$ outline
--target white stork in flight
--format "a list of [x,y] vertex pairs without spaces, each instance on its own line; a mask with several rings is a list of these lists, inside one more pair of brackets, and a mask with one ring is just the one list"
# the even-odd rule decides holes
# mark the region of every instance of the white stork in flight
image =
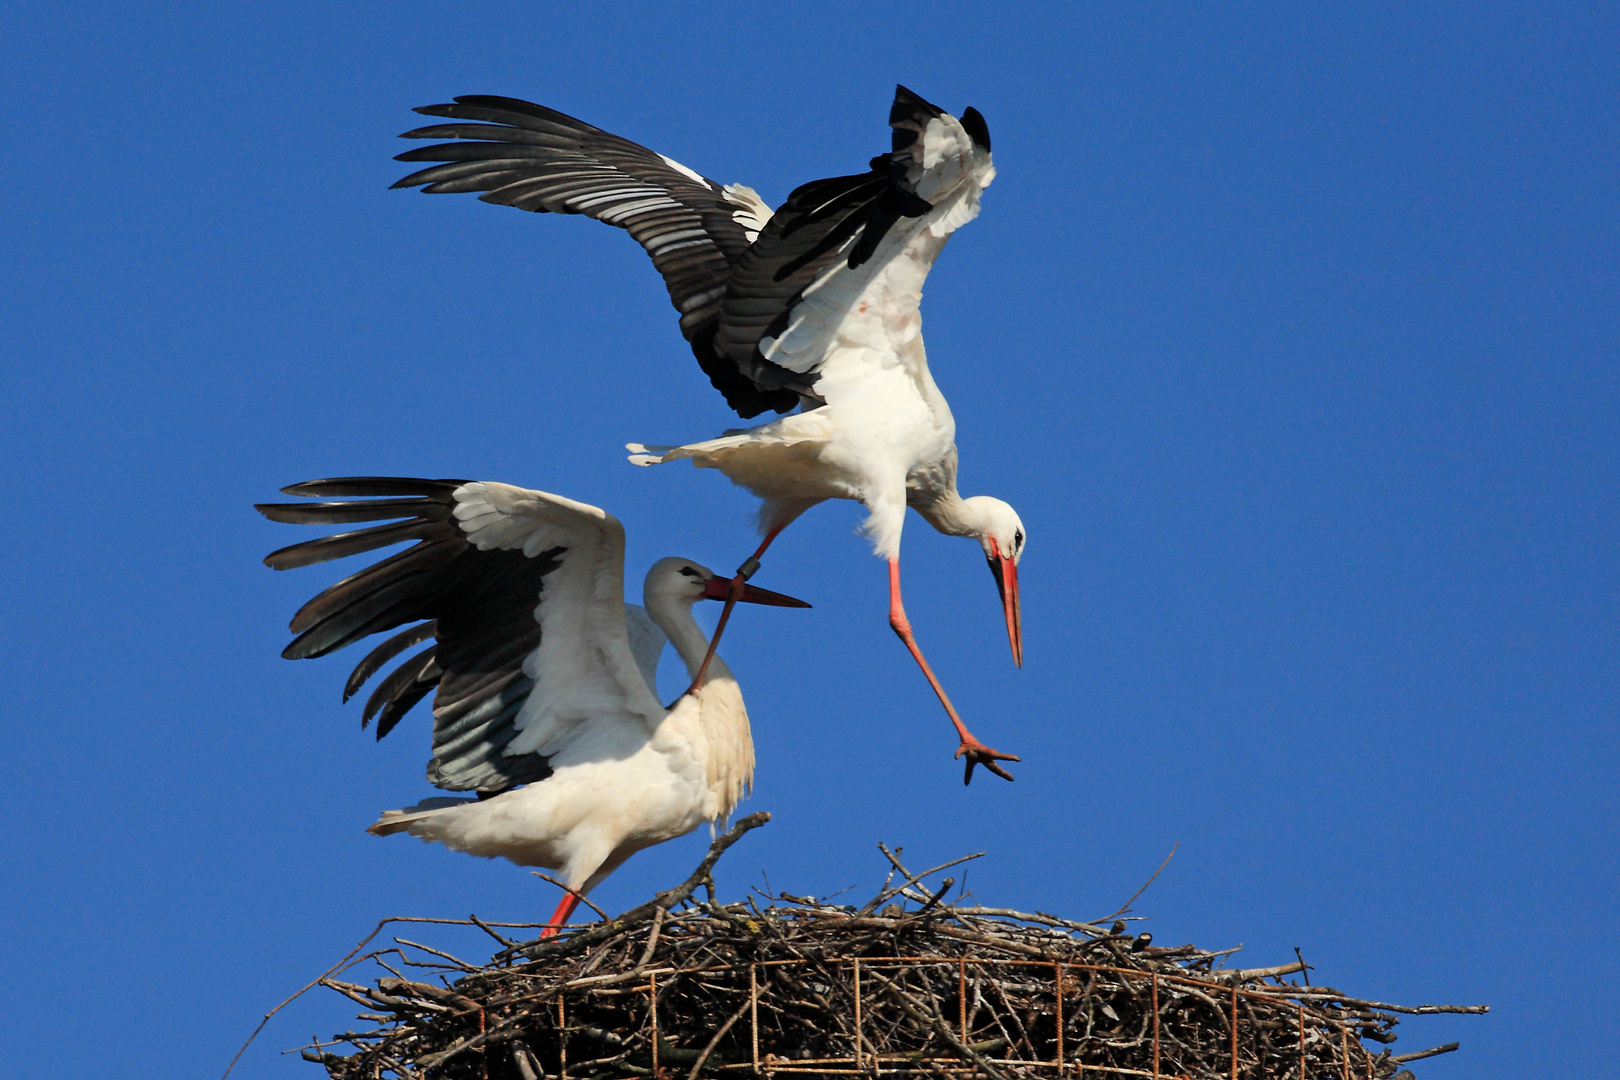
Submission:
[[[560,870],[568,889],[544,937],[566,922],[580,899],[635,852],[727,817],[751,784],[755,758],[748,719],[737,683],[717,656],[700,691],[663,708],[655,690],[658,658],[667,639],[695,676],[709,643],[690,611],[698,599],[727,599],[730,582],[687,558],[665,558],[654,564],[644,580],[644,608],[623,603],[624,532],[620,522],[600,509],[547,493],[497,483],[369,477],[319,480],[286,487],[283,493],[327,501],[258,505],[273,522],[322,525],[390,521],[276,550],[264,560],[275,570],[297,568],[413,540],[417,543],[340,581],[304,604],[290,624],[297,636],[282,653],[291,660],[322,656],[368,636],[414,623],[377,646],[357,664],[345,687],[345,701],[402,651],[433,640],[383,678],[363,710],[362,725],[376,715],[379,740],[428,692],[435,692],[430,782],[445,790],[477,792],[477,798],[435,798],[385,814],[368,830],[380,836],[403,832],[470,854]],[[800,600],[748,586],[741,601],[807,608]]]
[[[1001,499],[958,495],[954,418],[926,365],[919,308],[923,281],[952,232],[978,215],[980,195],[994,177],[987,123],[972,107],[959,120],[899,86],[891,109],[892,151],[873,158],[866,173],[814,181],[797,188],[774,214],[748,186],[719,184],[660,154],[543,106],[505,97],[467,96],[415,111],[452,121],[406,132],[404,138],[457,140],[405,152],[398,160],[436,163],[395,183],[433,193],[480,192],[481,200],[538,212],[582,214],[625,229],[645,248],[665,280],[685,337],[712,383],[743,418],[800,410],[773,422],[680,447],[631,446],[633,462],[646,465],[684,458],[719,471],[765,500],[759,517],[764,540],[734,578],[739,589],[775,537],[805,510],[828,497],[858,500],[869,510],[863,528],[888,566],[891,625],[918,663],[956,728],[967,781],[977,763],[1010,780],[997,760],[1020,760],[986,747],[968,731],[915,641],[902,604],[899,568],[901,533],[908,504],[941,533],[974,538],[983,549],[999,591],[1013,658],[1021,667],[1022,649],[1017,569],[1027,539],[1019,516]],[[729,597],[714,639],[731,613]]]

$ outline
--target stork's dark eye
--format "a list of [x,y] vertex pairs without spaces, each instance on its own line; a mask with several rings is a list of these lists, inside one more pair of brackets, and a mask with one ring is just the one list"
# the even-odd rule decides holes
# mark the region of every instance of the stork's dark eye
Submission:
[[1024,535],[1021,530],[1015,530],[1013,546],[1015,552],[1020,549],[1024,541]]
[[678,571],[683,575],[694,578],[699,578],[701,575],[693,568],[689,566],[685,566]]

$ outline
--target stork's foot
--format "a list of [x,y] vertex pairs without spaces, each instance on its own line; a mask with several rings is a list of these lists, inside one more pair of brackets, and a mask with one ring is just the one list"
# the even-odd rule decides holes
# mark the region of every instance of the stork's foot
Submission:
[[961,742],[955,755],[958,759],[966,757],[964,779],[964,785],[970,784],[975,766],[982,765],[990,772],[1008,781],[1016,779],[996,762],[1007,761],[1017,762],[1021,760],[1017,755],[1003,753],[985,746],[970,737]]

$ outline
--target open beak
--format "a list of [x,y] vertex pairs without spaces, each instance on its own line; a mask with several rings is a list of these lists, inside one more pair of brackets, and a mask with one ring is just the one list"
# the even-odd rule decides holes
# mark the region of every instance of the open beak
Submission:
[[992,540],[992,553],[988,560],[988,564],[994,577],[1002,603],[1013,657],[1016,665],[1022,667],[1022,649],[1021,618],[1018,585],[1017,566],[1013,559],[1000,554],[998,545]]
[[[745,583],[738,601],[769,606],[811,608],[810,603],[779,593],[759,588]],[[729,579],[717,576],[708,581],[705,586],[704,599],[724,601],[728,598],[728,591],[731,583]]]

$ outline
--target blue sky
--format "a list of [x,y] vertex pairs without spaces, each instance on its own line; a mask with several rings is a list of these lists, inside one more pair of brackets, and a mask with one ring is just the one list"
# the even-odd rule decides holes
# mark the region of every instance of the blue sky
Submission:
[[[760,883],[816,895],[880,881],[879,839],[932,862],[987,849],[968,881],[981,900],[1093,918],[1119,906],[1179,842],[1178,855],[1137,906],[1160,943],[1243,944],[1246,964],[1308,958],[1323,981],[1387,1001],[1490,1002],[1492,1017],[1408,1021],[1399,1051],[1462,1039],[1460,1054],[1421,1064],[1423,1078],[1579,1075],[1611,1010],[1580,992],[1593,961],[1616,948],[1617,476],[1620,44],[1612,5],[1445,6],[909,5],[752,5],[13,5],[0,13],[10,185],[0,269],[0,455],[15,497],[0,600],[13,679],[7,695],[0,976],[14,990],[0,1034],[19,1076],[217,1076],[259,1016],[390,914],[543,918],[557,897],[524,871],[362,831],[378,811],[427,795],[425,713],[378,745],[338,695],[352,658],[283,662],[286,620],[333,572],[271,573],[259,558],[302,535],[249,509],[297,479],[359,473],[483,477],[539,487],[604,506],[627,524],[632,581],[664,553],[731,567],[752,545],[750,500],[710,472],[626,465],[624,441],[684,442],[736,423],[691,361],[660,281],[630,239],[594,223],[389,190],[413,106],[481,92],[540,100],[779,202],[800,181],[857,170],[884,147],[893,84],[988,118],[1000,177],[930,277],[924,311],[932,366],[957,415],[964,491],[1005,497],[1026,521],[1024,671],[1013,670],[980,553],[911,521],[905,545],[908,608],[924,647],[978,735],[1024,756],[1016,783],[961,784],[945,722],[885,622],[884,570],[854,535],[856,507],[819,507],[779,541],[758,582],[811,599],[814,612],[741,611],[724,649],[748,696],[760,758],[753,808],[776,815],[721,864],[728,895]],[[331,995],[305,998],[271,1023],[236,1076],[318,1076],[283,1049],[348,1026],[352,1007]],[[692,836],[631,861],[596,896],[616,910],[681,877],[704,845]]]

